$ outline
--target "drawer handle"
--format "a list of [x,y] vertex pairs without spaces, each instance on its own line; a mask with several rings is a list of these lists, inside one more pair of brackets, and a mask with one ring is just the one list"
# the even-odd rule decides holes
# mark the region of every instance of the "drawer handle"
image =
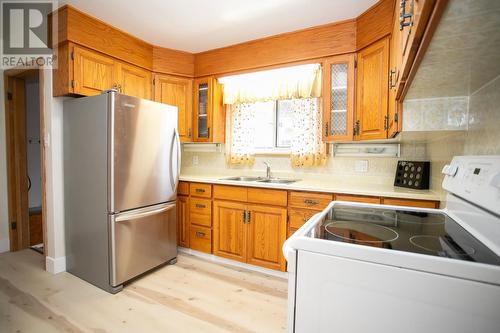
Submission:
[[320,202],[310,199],[304,199],[304,201],[303,202],[308,205],[316,205]]
[[195,191],[195,192],[200,193],[205,193],[205,189],[200,188],[196,188]]
[[205,237],[205,233],[203,232],[198,231],[194,234],[198,237]]
[[205,208],[206,208],[206,205],[202,204],[196,204],[196,206],[195,204],[196,208],[202,208],[200,209]]

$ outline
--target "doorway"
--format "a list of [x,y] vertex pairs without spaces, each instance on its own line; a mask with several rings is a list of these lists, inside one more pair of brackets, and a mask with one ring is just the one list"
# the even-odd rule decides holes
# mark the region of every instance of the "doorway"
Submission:
[[10,252],[30,248],[45,255],[46,242],[45,177],[45,155],[43,143],[44,134],[43,89],[43,71],[38,69],[20,70],[13,69],[5,72],[5,109],[7,149],[8,196]]

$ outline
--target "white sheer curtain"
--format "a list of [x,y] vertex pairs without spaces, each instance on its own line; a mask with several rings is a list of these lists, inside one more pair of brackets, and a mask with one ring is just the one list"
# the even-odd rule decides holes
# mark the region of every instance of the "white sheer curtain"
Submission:
[[297,99],[293,100],[293,134],[291,142],[291,165],[296,168],[305,167],[320,166],[326,164],[326,146],[322,139],[322,122],[321,99],[315,98],[307,98],[305,99]]
[[255,159],[254,156],[254,146],[255,120],[255,112],[252,110],[253,104],[236,104],[227,107],[226,118],[226,162],[229,164],[238,165],[253,164]]
[[293,167],[308,167],[322,165],[326,162],[325,145],[322,141],[321,130],[321,66],[317,64],[303,65],[253,73],[231,76],[219,79],[219,82],[223,84],[223,96],[224,102],[227,106],[226,151],[226,163],[240,165],[254,163],[255,126],[259,126],[255,114],[254,103],[275,100],[292,100],[294,124],[291,148],[291,163]]

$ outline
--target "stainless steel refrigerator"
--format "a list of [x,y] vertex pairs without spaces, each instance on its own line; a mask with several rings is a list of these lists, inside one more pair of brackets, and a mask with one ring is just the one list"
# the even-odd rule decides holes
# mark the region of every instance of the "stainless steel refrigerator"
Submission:
[[64,101],[63,119],[65,236],[67,271],[111,293],[115,293],[121,290],[124,282],[165,263],[175,263],[177,255],[176,238],[176,195],[180,169],[180,143],[177,127],[177,107],[171,106],[120,94],[114,91],[107,91],[100,95]]

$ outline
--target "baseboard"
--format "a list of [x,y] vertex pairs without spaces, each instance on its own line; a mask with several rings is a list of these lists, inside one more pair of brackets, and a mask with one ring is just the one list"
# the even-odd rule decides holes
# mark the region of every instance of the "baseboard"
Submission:
[[0,240],[0,253],[9,252],[10,250],[10,243],[9,238],[4,238]]
[[47,256],[46,259],[46,271],[50,273],[55,274],[66,271],[66,257],[62,257],[54,258]]
[[178,252],[179,252],[191,255],[211,261],[217,263],[235,267],[242,268],[249,270],[276,277],[284,279],[288,279],[288,273],[265,268],[244,263],[224,258],[190,249],[191,248],[178,247]]

